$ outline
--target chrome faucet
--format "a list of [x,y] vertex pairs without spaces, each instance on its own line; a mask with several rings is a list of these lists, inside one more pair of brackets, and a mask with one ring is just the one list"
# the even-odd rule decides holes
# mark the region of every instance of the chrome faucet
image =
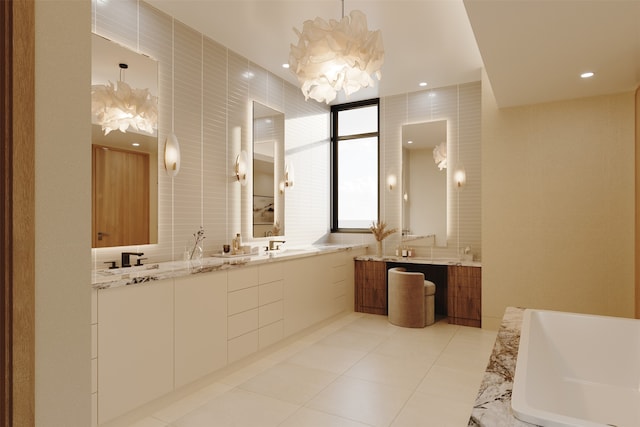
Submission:
[[269,245],[267,249],[269,251],[277,250],[280,249],[280,244],[284,244],[285,242],[286,241],[274,240],[270,240],[269,243]]

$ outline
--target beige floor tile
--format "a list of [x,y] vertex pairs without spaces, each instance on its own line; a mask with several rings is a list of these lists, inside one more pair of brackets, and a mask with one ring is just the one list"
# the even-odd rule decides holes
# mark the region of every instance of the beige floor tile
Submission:
[[393,357],[403,359],[423,358],[431,360],[436,360],[449,343],[450,338],[437,337],[421,335],[395,334],[388,338],[378,345],[373,351],[374,353]]
[[396,333],[400,328],[388,322],[387,316],[380,316],[371,315],[367,316],[364,316],[352,322],[344,328],[347,329],[386,336],[388,336]]
[[338,347],[356,351],[360,351],[369,352],[381,343],[384,338],[378,334],[363,331],[357,328],[353,328],[345,327],[335,332],[321,340],[317,343],[324,345]]
[[394,427],[463,427],[467,426],[471,411],[472,405],[434,395],[415,393],[408,401],[400,413],[390,426]]
[[397,357],[370,353],[348,370],[343,375],[388,385],[401,387],[413,390],[422,380],[431,366],[435,359],[413,357],[409,358],[405,357]]
[[296,404],[304,404],[319,393],[323,389],[337,378],[338,375],[330,372],[307,367],[291,363],[282,363],[252,378],[239,386],[241,389],[265,395]]
[[411,394],[411,390],[402,388],[373,383],[368,381],[342,376],[325,389],[305,406],[314,409],[374,426],[388,426],[398,413]]
[[130,427],[168,427],[168,424],[155,418],[151,417],[147,417],[131,425]]
[[235,387],[253,377],[276,365],[279,362],[273,359],[263,358],[245,366],[240,367],[235,371],[220,379],[219,382]]
[[205,405],[172,423],[172,426],[181,427],[265,427],[277,426],[292,415],[300,407],[283,401],[243,390],[235,389],[214,399]]
[[301,408],[278,427],[369,427],[370,425],[361,423],[351,420],[311,409],[307,408]]
[[431,394],[472,404],[475,400],[483,374],[482,372],[474,372],[464,371],[438,366],[433,366],[426,375],[416,390],[416,392],[426,394]]
[[456,340],[452,339],[451,343],[444,349],[434,364],[438,366],[461,370],[469,372],[484,372],[488,363],[491,352],[491,348],[487,345],[480,343],[461,340]]
[[227,384],[219,383],[214,383],[207,386],[198,391],[193,393],[186,397],[177,401],[153,414],[153,417],[166,422],[170,423],[184,416],[215,398],[231,390],[233,388]]
[[386,316],[353,313],[339,318],[306,335],[273,350],[259,359],[237,364],[227,369],[227,375],[210,385],[140,421],[135,427],[334,427],[368,427],[375,426],[414,427],[418,426],[465,427],[495,339],[496,332],[448,324],[445,318],[426,328],[402,328],[389,324]]
[[367,352],[319,344],[315,344],[305,349],[288,359],[289,362],[309,367],[323,370],[338,374],[342,374],[368,353]]

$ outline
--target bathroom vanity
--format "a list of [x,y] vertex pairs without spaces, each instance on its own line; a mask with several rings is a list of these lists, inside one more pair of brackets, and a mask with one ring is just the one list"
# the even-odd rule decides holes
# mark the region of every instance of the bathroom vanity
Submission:
[[436,284],[435,305],[435,312],[440,315],[447,316],[449,323],[477,327],[481,327],[481,263],[473,262],[456,263],[447,261],[436,261],[422,258],[380,257],[361,256],[356,259],[354,285],[355,300],[354,311],[387,315],[387,272],[390,268],[399,267],[405,268],[409,271],[422,272],[426,279]]
[[92,353],[94,425],[103,424],[158,398],[170,395],[225,367],[300,331],[353,307],[353,258],[365,253],[365,248],[332,246],[281,252],[273,256],[263,255],[232,259],[206,258],[197,267],[181,261],[114,272],[112,276],[106,270],[94,275],[92,317],[93,349]]

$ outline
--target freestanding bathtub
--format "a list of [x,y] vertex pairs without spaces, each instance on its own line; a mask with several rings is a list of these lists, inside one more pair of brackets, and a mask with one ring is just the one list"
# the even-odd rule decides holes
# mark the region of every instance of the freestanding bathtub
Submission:
[[540,310],[525,310],[517,359],[511,404],[515,416],[523,421],[544,426],[564,426],[589,427],[602,426],[635,427],[640,426],[640,320]]

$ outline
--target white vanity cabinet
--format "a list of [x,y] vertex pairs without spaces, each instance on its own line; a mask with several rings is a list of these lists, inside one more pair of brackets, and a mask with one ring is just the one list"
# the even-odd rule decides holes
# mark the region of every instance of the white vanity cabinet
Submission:
[[229,271],[227,304],[228,308],[228,361],[231,363],[283,339],[283,285],[282,270],[284,262],[276,262]]
[[227,365],[227,276],[226,272],[213,272],[205,274],[198,274],[175,279],[175,387],[178,388],[197,380]]
[[283,263],[284,277],[284,335],[289,336],[304,329],[352,307],[353,296],[347,293],[353,289],[352,283],[353,269],[353,252],[347,251],[287,261]]
[[98,319],[98,420],[100,424],[172,391],[174,387],[173,369],[174,363],[174,292],[173,280],[164,280],[144,285],[127,286],[98,291],[97,311]]
[[103,424],[158,398],[185,387],[234,362],[280,341],[286,337],[353,307],[353,258],[364,251],[341,251],[304,257],[263,262],[203,273],[180,276],[139,284],[94,290],[92,296],[92,333],[94,340],[92,351],[94,414],[92,424]]
[[98,319],[97,315],[98,309],[98,290],[92,288],[91,293],[91,337],[92,341],[91,356],[91,427],[97,426],[97,407],[98,377]]
[[283,299],[284,295],[283,262],[259,265],[259,293],[258,301],[259,303],[259,348],[262,349],[281,340],[284,335],[284,304]]
[[228,275],[228,293],[227,297],[228,317],[227,331],[228,343],[228,362],[231,363],[257,351],[259,340],[258,330],[259,324],[259,311],[258,266],[229,270]]

